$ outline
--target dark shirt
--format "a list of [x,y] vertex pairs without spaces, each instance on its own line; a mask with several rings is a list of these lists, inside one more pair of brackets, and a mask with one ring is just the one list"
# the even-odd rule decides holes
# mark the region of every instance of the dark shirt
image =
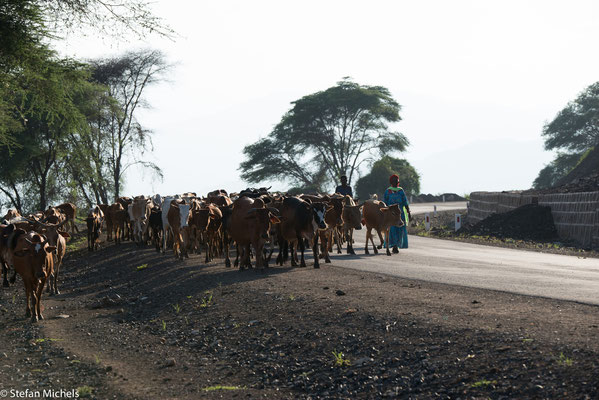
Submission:
[[350,195],[353,199],[353,194],[351,186],[347,185],[347,186],[340,185],[336,188],[335,192],[344,195]]

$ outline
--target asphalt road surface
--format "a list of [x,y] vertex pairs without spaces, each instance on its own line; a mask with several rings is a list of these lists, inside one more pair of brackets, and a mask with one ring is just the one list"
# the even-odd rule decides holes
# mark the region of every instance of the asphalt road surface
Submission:
[[[348,268],[440,283],[495,290],[520,294],[567,300],[599,305],[599,260],[595,258],[586,258],[542,253],[471,244],[446,240],[409,236],[409,248],[400,250],[400,253],[387,256],[384,249],[377,255],[364,255],[365,229],[354,233],[356,256],[336,255],[336,248],[331,254],[332,262],[336,265]],[[416,204],[412,206],[413,213],[431,212],[434,204],[438,204],[437,210],[462,209],[466,207],[465,201],[456,203],[433,203]],[[375,244],[380,243],[375,237]]]

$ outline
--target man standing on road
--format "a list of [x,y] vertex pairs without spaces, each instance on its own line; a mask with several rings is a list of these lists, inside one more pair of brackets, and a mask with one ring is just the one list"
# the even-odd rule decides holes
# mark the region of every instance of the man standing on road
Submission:
[[405,224],[401,227],[395,226],[390,227],[389,239],[389,247],[393,247],[393,253],[398,253],[398,248],[408,248],[407,226],[410,218],[412,218],[407,197],[403,189],[399,185],[399,176],[394,174],[390,178],[390,182],[391,186],[385,191],[384,198],[384,202],[389,206],[394,204],[398,204],[401,212],[401,217]]
[[337,187],[334,192],[344,195],[348,195],[352,197],[353,199],[353,195],[352,188],[347,183],[347,178],[345,175],[340,177],[341,185],[337,186]]

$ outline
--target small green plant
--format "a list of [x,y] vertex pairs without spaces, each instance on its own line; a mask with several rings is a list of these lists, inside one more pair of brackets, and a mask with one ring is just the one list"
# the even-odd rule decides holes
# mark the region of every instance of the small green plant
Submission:
[[295,300],[295,296],[292,294],[291,293],[288,297],[290,301],[294,301]]
[[470,387],[475,388],[486,387],[488,386],[497,384],[497,381],[495,380],[490,381],[485,379],[480,380],[470,385]]
[[568,366],[568,367],[573,365],[573,361],[572,359],[565,356],[562,352],[557,360],[558,365],[564,366]]
[[63,339],[45,338],[39,338],[34,340],[35,343],[38,344],[46,342],[55,342],[62,341]]
[[344,354],[345,353],[341,352],[332,351],[334,358],[335,365],[339,367],[348,366],[352,365],[349,359],[344,358]]
[[533,342],[534,339],[529,338],[525,338],[521,340],[524,342],[522,343],[528,343]]
[[91,397],[93,392],[93,388],[89,386],[81,386],[80,388],[79,386],[76,390],[77,393],[80,398],[87,398]]
[[16,294],[13,294],[12,299],[12,304],[15,304],[16,302]]
[[202,390],[207,392],[221,390],[227,390],[231,391],[236,390],[241,390],[245,388],[243,387],[233,386],[229,386],[215,385],[217,386],[212,386],[204,388]]
[[184,317],[184,318],[186,325],[189,325],[189,321],[187,316]]
[[101,361],[100,357],[96,354],[94,354],[95,359],[95,363],[98,364],[102,363],[101,362]]
[[161,321],[162,331],[166,331],[166,322],[163,320]]
[[137,271],[140,271],[145,269],[148,268],[148,264],[146,263],[147,264],[143,264],[137,267],[136,268]]
[[174,305],[172,305],[172,306],[176,313],[177,314],[179,314],[181,310],[181,308],[178,303]]
[[200,307],[205,308],[210,306],[212,302],[213,296],[212,292],[210,291],[206,291],[207,296],[205,296],[203,297],[201,302]]

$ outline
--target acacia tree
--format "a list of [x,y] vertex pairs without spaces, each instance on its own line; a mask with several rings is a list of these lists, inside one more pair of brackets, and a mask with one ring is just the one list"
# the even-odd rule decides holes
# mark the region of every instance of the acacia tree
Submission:
[[568,103],[566,107],[559,112],[555,118],[544,126],[542,134],[544,138],[546,150],[557,150],[558,154],[555,160],[541,170],[533,185],[538,188],[551,187],[557,183],[570,172],[589,151],[599,144],[599,82],[596,82],[585,89],[575,100]]
[[305,96],[292,103],[293,107],[286,113],[268,136],[244,148],[245,160],[240,164],[241,175],[244,180],[255,183],[268,179],[276,179],[290,182],[296,185],[322,188],[327,184],[337,181],[340,175],[347,175],[350,185],[353,177],[364,162],[371,161],[374,156],[382,156],[391,152],[405,150],[410,142],[403,134],[390,130],[389,124],[401,120],[399,113],[401,107],[392,97],[388,89],[381,86],[360,85],[345,77],[334,86],[326,90]]
[[147,87],[160,81],[170,66],[165,62],[164,56],[159,50],[143,50],[134,52],[129,52],[119,57],[92,61],[93,77],[97,82],[106,86],[110,97],[115,101],[117,106],[109,109],[109,115],[99,120],[96,127],[101,134],[99,139],[104,141],[104,145],[96,149],[105,153],[97,156],[97,160],[104,163],[100,168],[107,166],[110,172],[112,186],[111,191],[115,198],[119,197],[125,174],[129,168],[135,165],[150,169],[162,179],[162,171],[158,166],[151,162],[141,159],[147,150],[152,148],[151,131],[142,127],[136,117],[136,111],[140,108],[149,107],[143,96],[144,92]]
[[420,191],[420,176],[412,165],[406,159],[399,159],[389,156],[384,156],[373,164],[370,172],[356,181],[356,196],[362,200],[368,199],[371,194],[377,194],[380,200],[383,199],[382,195],[384,191],[389,185],[389,177],[396,173],[400,178],[400,185],[407,194],[418,194]]

